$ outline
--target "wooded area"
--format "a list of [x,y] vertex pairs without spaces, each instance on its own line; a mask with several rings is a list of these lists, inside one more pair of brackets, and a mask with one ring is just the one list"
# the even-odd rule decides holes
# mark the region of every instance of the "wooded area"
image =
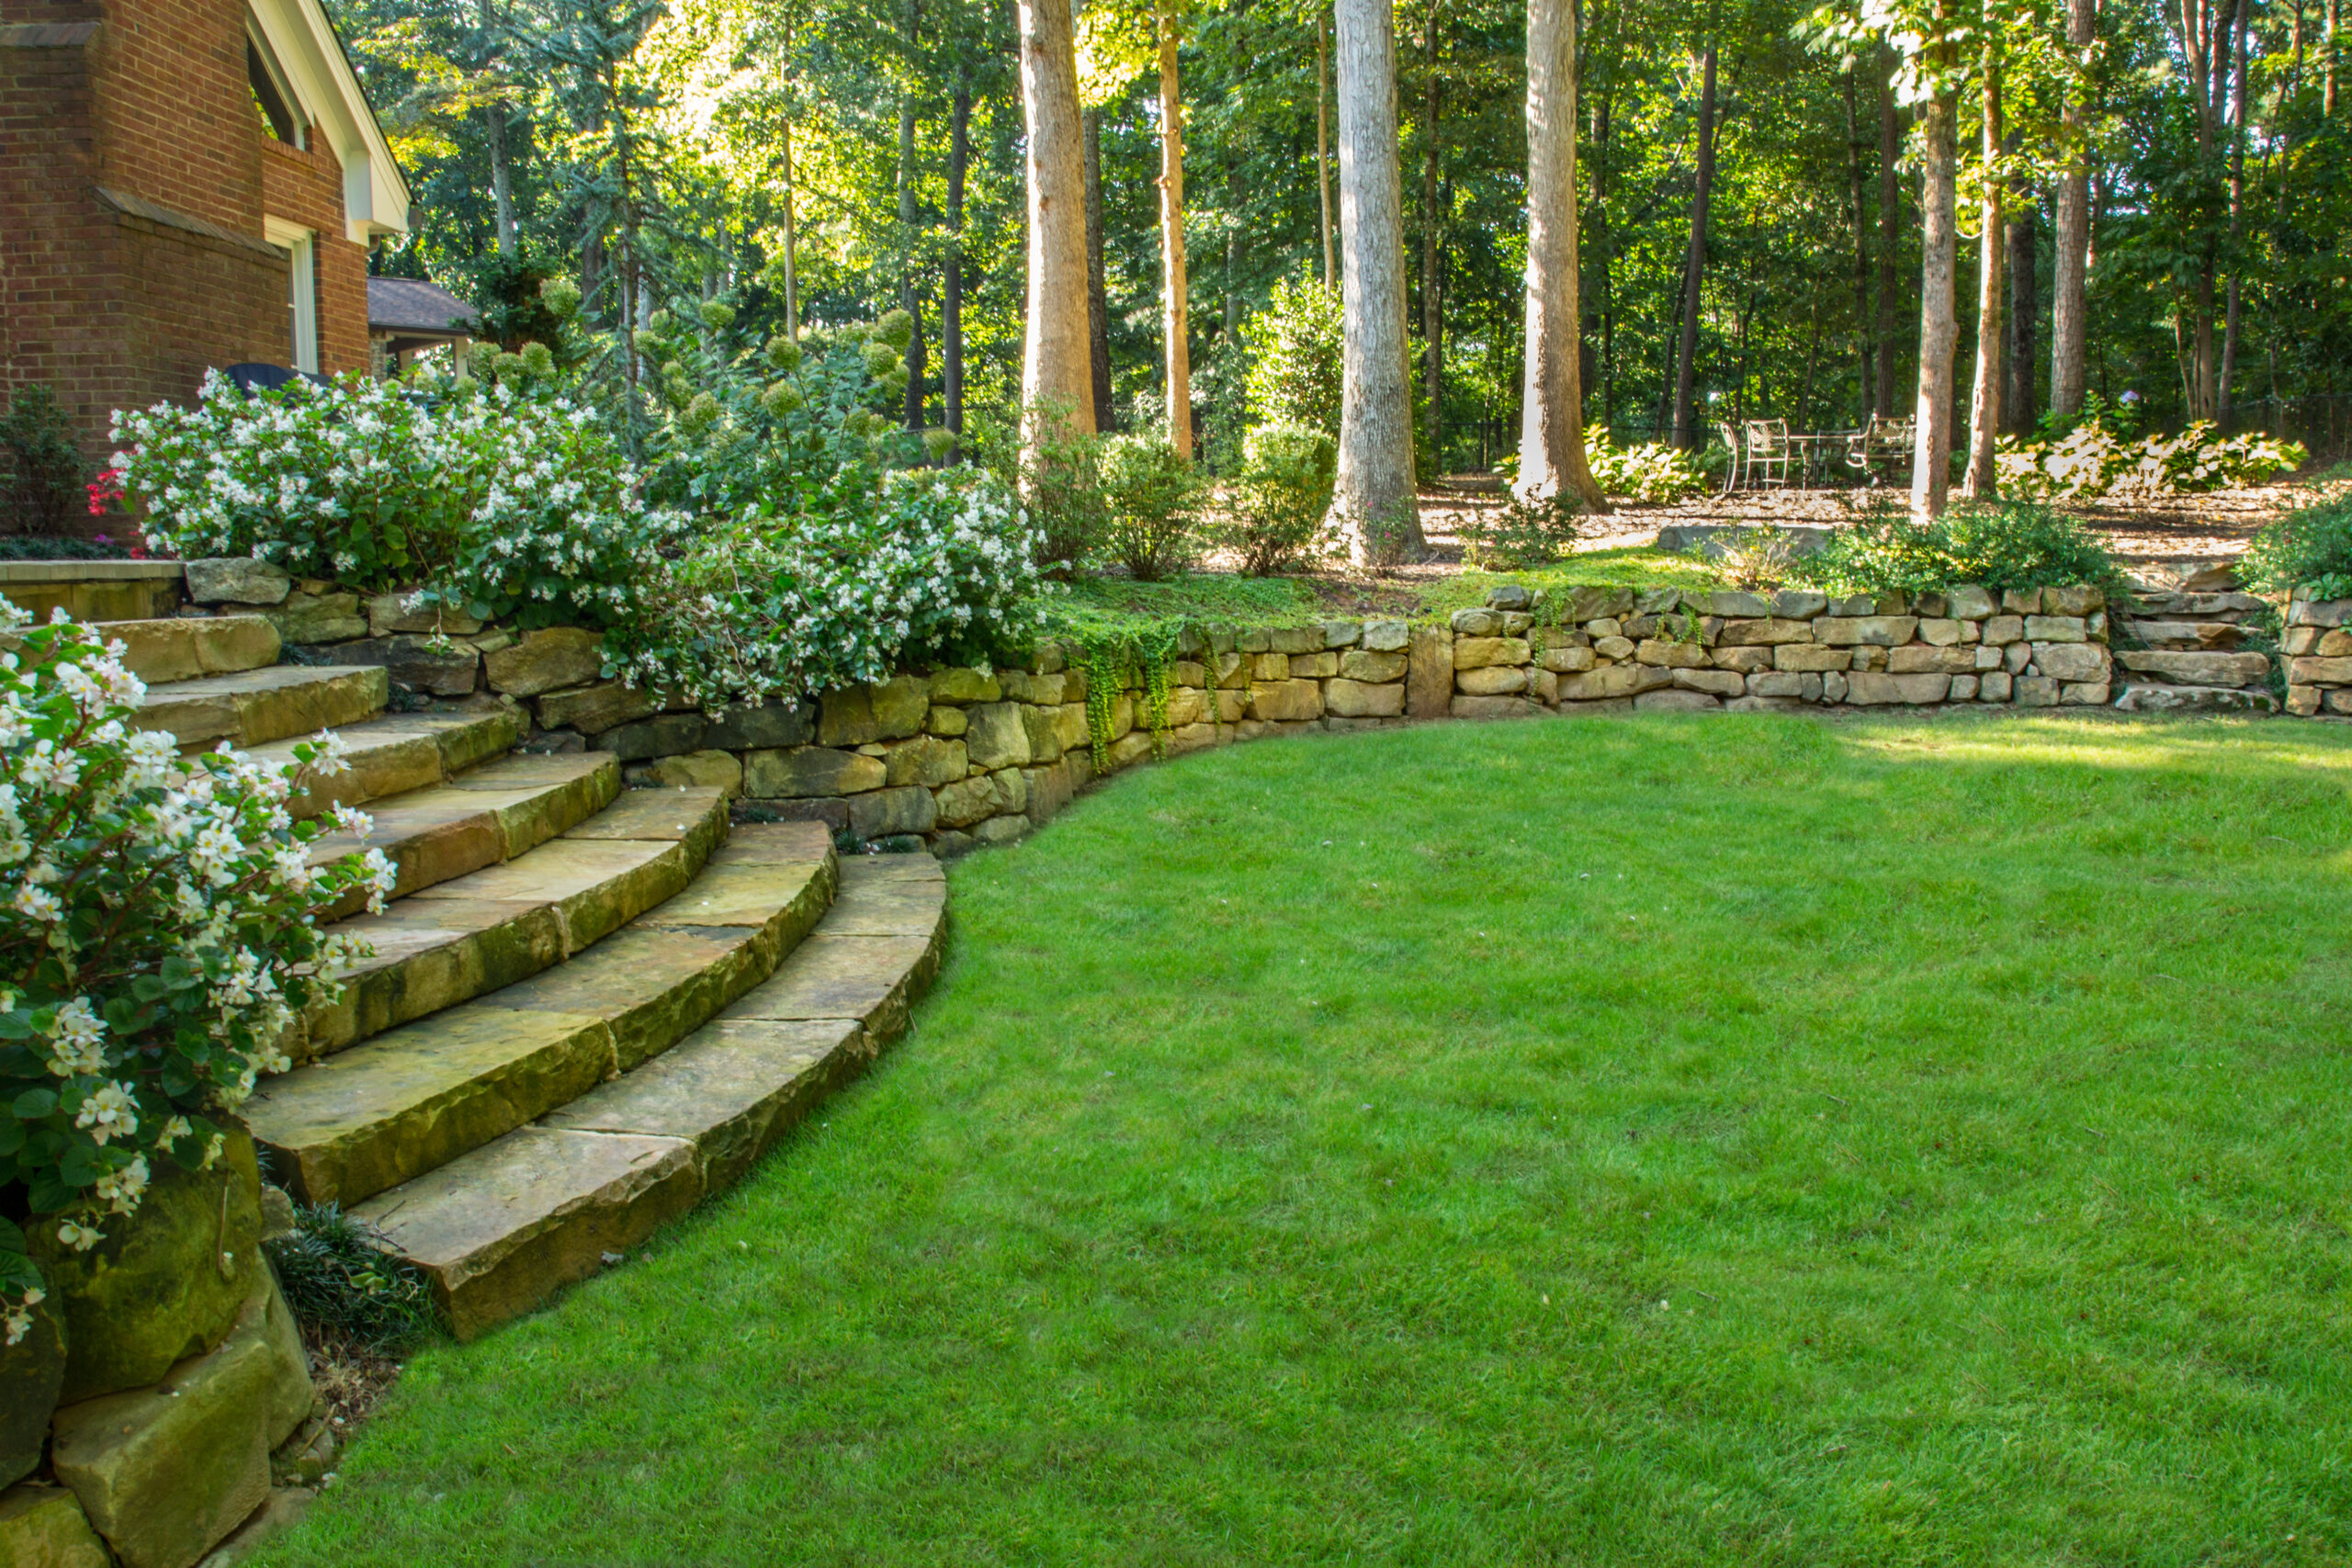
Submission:
[[1344,301],[1345,393],[1328,412],[1340,442],[1339,514],[1410,547],[1415,477],[1521,462],[1521,483],[1600,497],[1583,461],[1583,425],[1698,447],[1720,422],[1774,415],[1803,430],[1917,414],[1916,498],[1933,510],[1950,483],[1988,488],[1994,434],[2063,428],[2089,408],[2146,426],[2272,422],[2292,400],[2338,396],[2352,352],[2343,234],[2352,224],[2352,141],[2338,106],[2339,0],[1867,0],[1811,9],[1798,1],[1340,0],[1328,10],[1289,0],[344,0],[339,20],[420,194],[418,231],[380,269],[435,277],[484,306],[502,334],[527,336],[540,277],[571,276],[619,344],[663,302],[725,298],[742,321],[777,333],[904,310],[914,319],[902,412],[910,426],[979,435],[1013,427],[1025,403],[1086,428],[1162,428],[1179,450],[1228,471],[1251,424],[1247,369],[1280,330],[1269,306],[1286,279],[1337,286]]

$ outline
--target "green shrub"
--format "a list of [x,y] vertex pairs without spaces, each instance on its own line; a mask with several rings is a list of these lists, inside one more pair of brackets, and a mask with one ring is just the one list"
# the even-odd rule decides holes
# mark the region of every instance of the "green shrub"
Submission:
[[1236,553],[1245,575],[1263,576],[1305,564],[1309,558],[1329,553],[1331,547],[1327,521],[1335,479],[1336,442],[1320,429],[1303,424],[1272,424],[1250,431],[1244,444],[1245,460],[1242,473],[1229,488],[1227,517],[1218,532],[1218,541]]
[[1251,332],[1258,354],[1247,378],[1250,409],[1266,424],[1303,424],[1337,436],[1341,405],[1341,293],[1306,276],[1275,284],[1269,307],[1252,318]]
[[1878,513],[1835,535],[1822,553],[1792,562],[1790,571],[1835,592],[1923,592],[1968,582],[1994,590],[2056,585],[2098,584],[2120,600],[2130,597],[2127,579],[2112,552],[2076,520],[2033,501],[1959,504],[1939,518],[1921,524],[1892,510]]
[[264,1245],[296,1320],[322,1337],[351,1343],[381,1353],[396,1353],[427,1334],[434,1325],[429,1288],[422,1270],[390,1252],[375,1227],[345,1214],[333,1202],[311,1207],[296,1206],[292,1231]]
[[1101,472],[1102,437],[1079,428],[1067,410],[1047,407],[1032,411],[1030,418],[1041,434],[1032,446],[1014,438],[998,443],[996,448],[1012,460],[1012,471],[1002,475],[1022,497],[1035,530],[1037,566],[1049,577],[1067,580],[1091,565],[1102,549],[1110,526]]
[[0,448],[8,459],[7,526],[15,532],[53,535],[62,532],[70,519],[86,505],[89,472],[65,415],[47,383],[34,383],[18,387],[5,413],[0,413]]
[[2239,569],[2248,585],[2281,593],[2306,587],[2321,599],[2352,598],[2352,491],[2293,511],[2260,528],[2249,543]]
[[1585,430],[1588,463],[1605,493],[1644,502],[1665,504],[1704,491],[1709,480],[1690,454],[1659,442],[1619,447],[1612,445],[1607,427],[1593,423]]
[[1548,564],[1569,553],[1577,536],[1582,502],[1573,491],[1564,490],[1555,495],[1511,495],[1498,509],[1476,511],[1461,528],[1464,565],[1488,570],[1522,570]]
[[1107,516],[1105,547],[1137,581],[1158,581],[1181,570],[1196,556],[1198,546],[1198,507],[1204,487],[1203,478],[1162,436],[1122,434],[1102,440],[1100,452],[1101,482]]

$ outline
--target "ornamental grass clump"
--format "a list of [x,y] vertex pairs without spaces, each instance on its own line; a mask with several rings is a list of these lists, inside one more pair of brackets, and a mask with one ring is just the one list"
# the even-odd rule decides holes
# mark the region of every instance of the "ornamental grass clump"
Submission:
[[[366,815],[340,807],[322,820],[294,821],[288,804],[314,781],[345,771],[344,748],[331,734],[294,747],[295,763],[260,764],[230,749],[183,760],[170,734],[134,728],[144,686],[121,662],[123,650],[65,621],[15,633],[0,662],[0,1203],[74,1250],[87,1250],[138,1208],[158,1158],[201,1170],[221,1156],[220,1115],[244,1101],[261,1074],[285,1069],[281,1033],[306,1007],[336,995],[338,976],[368,950],[358,939],[321,931],[321,915],[357,889],[379,909],[395,872],[379,850],[319,863],[315,842],[331,829],[364,836]],[[20,1226],[0,1220],[0,1322],[11,1345],[27,1332],[42,1284]],[[0,599],[0,630],[24,626],[24,613]]]

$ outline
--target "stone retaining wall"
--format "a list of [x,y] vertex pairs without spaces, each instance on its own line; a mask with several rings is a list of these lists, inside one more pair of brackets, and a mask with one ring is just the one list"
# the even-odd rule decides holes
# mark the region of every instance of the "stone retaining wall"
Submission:
[[2281,646],[2286,664],[2287,712],[2300,716],[2352,716],[2352,600],[2315,600],[2299,592],[2289,604]]

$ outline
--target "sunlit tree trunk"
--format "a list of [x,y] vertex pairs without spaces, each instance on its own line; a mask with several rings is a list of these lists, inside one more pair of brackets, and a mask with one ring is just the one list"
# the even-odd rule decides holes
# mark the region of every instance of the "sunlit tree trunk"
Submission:
[[[2086,282],[2090,232],[2090,186],[2088,167],[2088,84],[2079,81],[2068,87],[2062,109],[2062,124],[2065,130],[2067,164],[2058,181],[2054,214],[2051,409],[2055,415],[2070,419],[2081,412],[2086,382]],[[2076,63],[2086,72],[2097,30],[2097,0],[2068,0],[2067,45]]]
[[1956,100],[1951,94],[1939,92],[1928,100],[1923,112],[1922,265],[1920,350],[1914,428],[1913,513],[1921,518],[1940,515],[1949,493],[1955,356],[1958,335],[1955,293],[1957,255],[1956,199]]
[[[1963,493],[1972,498],[1990,498],[1997,493],[1996,443],[2000,432],[2005,376],[2004,266],[2006,255],[2001,181],[1986,176],[1982,180],[1979,208],[1980,257],[1976,362],[1972,393],[1970,446]],[[1990,41],[1984,48],[1981,78],[1981,155],[1987,176],[1996,168],[2002,152],[2002,107],[1999,61]]]
[[2226,429],[2233,413],[2233,388],[2239,338],[2243,265],[2240,249],[2244,224],[2245,131],[2248,107],[2247,52],[2248,6],[2242,0],[2236,7],[2234,31],[2229,189],[2229,222],[2231,270],[2227,285],[2224,324],[2215,404],[2216,417]]
[[1522,415],[1517,489],[1521,495],[1547,496],[1571,491],[1593,509],[1606,509],[1602,491],[1590,470],[1583,438],[1577,158],[1577,38],[1574,0],[1531,0],[1528,6],[1526,129],[1529,150],[1527,254],[1525,279]]
[[1717,73],[1717,50],[1711,39],[1704,52],[1690,233],[1686,255],[1673,411],[1673,444],[1690,450],[1703,444],[1702,434],[1694,424],[1695,364],[1715,152],[1713,130]]
[[1164,5],[1157,16],[1160,95],[1161,171],[1159,181],[1163,276],[1162,324],[1169,443],[1188,462],[1193,451],[1190,384],[1188,288],[1183,226],[1183,121],[1179,74],[1177,18]]
[[1330,158],[1327,84],[1329,77],[1329,24],[1327,13],[1318,8],[1317,25],[1317,166],[1320,209],[1320,233],[1323,269],[1322,277],[1327,288],[1336,284],[1333,216],[1330,175]]
[[1027,263],[1023,385],[1024,448],[1035,456],[1052,419],[1085,434],[1094,429],[1094,405],[1088,326],[1082,128],[1079,105],[1069,0],[1018,0],[1017,17],[1025,127],[1024,170],[1027,229]]
[[[482,106],[492,186],[496,251],[501,256],[511,256],[515,253],[517,239],[511,188],[511,173],[505,143],[506,122],[510,110],[503,99]],[[481,0],[477,10],[486,41],[497,39],[499,22],[490,0]],[[492,54],[492,68],[495,69],[495,42],[488,42]]]
[[1337,0],[1335,26],[1339,131],[1339,183],[1343,313],[1343,397],[1333,512],[1354,558],[1382,565],[1418,558],[1424,553],[1414,480],[1410,378],[1408,353],[1393,5],[1390,0]]
[[1421,200],[1421,319],[1423,341],[1422,388],[1423,418],[1430,460],[1440,472],[1442,467],[1442,299],[1441,276],[1443,216],[1440,207],[1441,146],[1438,134],[1440,91],[1437,65],[1437,18],[1433,8],[1424,38],[1425,60],[1423,117],[1425,148]]

